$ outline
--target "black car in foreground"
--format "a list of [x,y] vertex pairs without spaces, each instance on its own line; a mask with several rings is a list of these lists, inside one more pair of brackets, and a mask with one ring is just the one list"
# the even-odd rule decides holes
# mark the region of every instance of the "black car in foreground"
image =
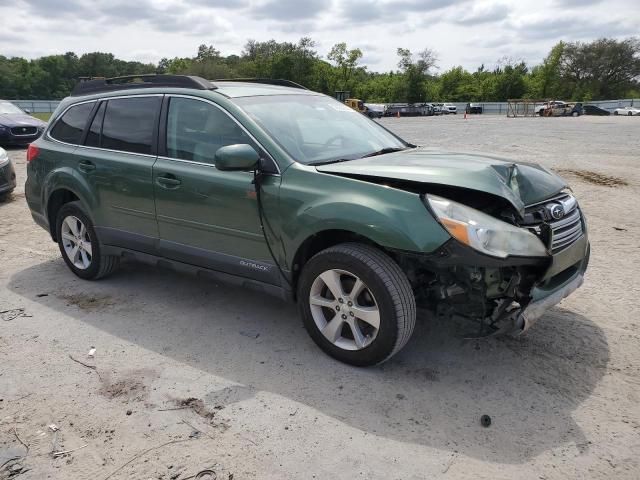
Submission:
[[26,145],[38,139],[46,127],[46,123],[30,115],[9,101],[0,100],[0,145],[13,145],[17,146]]
[[597,106],[593,105],[584,105],[583,108],[583,113],[584,115],[588,115],[607,116],[612,114],[609,111]]
[[16,175],[11,161],[9,158],[7,153],[4,149],[0,148],[0,201],[4,200],[5,196],[12,192],[16,186]]

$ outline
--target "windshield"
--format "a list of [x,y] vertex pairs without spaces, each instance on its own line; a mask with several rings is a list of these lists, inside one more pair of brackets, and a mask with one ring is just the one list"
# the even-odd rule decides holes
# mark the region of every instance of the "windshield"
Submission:
[[24,112],[20,109],[11,103],[9,102],[0,102],[0,114],[23,114]]
[[303,164],[316,164],[355,159],[368,155],[384,153],[408,148],[409,145],[373,121],[349,107],[335,100],[325,96],[305,95],[275,95],[238,98],[234,101],[243,109],[295,159]]

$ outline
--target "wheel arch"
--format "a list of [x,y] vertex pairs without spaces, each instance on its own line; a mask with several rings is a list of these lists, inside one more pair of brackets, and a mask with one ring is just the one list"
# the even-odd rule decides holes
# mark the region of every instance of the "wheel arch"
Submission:
[[91,207],[96,204],[94,196],[90,188],[85,179],[78,177],[73,170],[65,168],[53,172],[46,177],[42,193],[43,197],[42,200],[45,207],[45,213],[49,226],[49,230],[53,241],[57,241],[56,234],[56,219],[58,211],[63,205],[72,201],[79,201],[83,207],[86,214],[91,218]]
[[388,254],[388,251],[369,237],[353,231],[344,229],[328,229],[319,231],[309,236],[300,244],[295,253],[291,265],[291,271],[292,287],[294,298],[297,294],[297,286],[300,275],[304,266],[308,260],[321,251],[336,245],[344,243],[360,243],[368,245]]

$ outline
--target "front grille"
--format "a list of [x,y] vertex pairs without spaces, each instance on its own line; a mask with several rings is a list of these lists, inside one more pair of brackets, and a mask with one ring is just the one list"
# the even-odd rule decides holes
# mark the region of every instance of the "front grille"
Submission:
[[[559,253],[581,238],[584,233],[583,221],[580,209],[574,197],[568,194],[562,194],[549,200],[532,205],[525,209],[525,218],[522,226],[529,229],[538,236],[546,244],[553,254]],[[562,206],[564,214],[560,219],[553,218],[552,209],[558,205]]]
[[11,129],[11,133],[16,136],[22,136],[33,135],[37,134],[37,127],[29,126],[22,126],[18,127],[12,127]]
[[572,244],[583,235],[583,228],[580,209],[577,206],[573,211],[563,218],[557,221],[550,223],[552,235],[551,249],[553,254],[557,253],[561,251]]

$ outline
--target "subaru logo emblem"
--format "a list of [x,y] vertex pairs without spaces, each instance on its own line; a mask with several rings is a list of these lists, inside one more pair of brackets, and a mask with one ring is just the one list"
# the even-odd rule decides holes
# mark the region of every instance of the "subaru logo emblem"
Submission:
[[563,205],[559,204],[554,204],[548,207],[548,209],[550,214],[552,218],[558,220],[564,217],[565,213]]
[[26,132],[27,129],[24,127],[22,128],[22,132]]

